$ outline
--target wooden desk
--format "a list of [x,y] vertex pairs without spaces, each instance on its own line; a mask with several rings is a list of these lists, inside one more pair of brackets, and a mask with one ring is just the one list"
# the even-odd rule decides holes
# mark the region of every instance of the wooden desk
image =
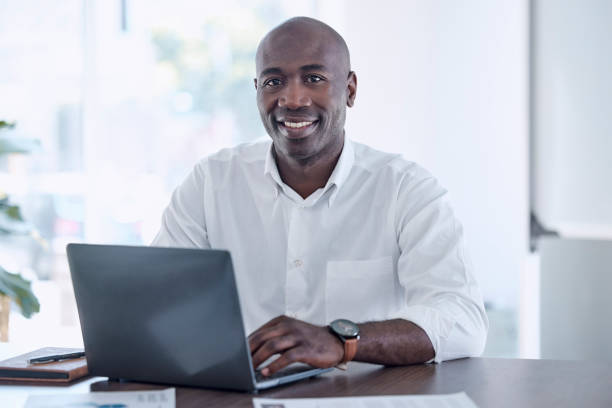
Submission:
[[[419,394],[438,394],[465,391],[479,407],[521,407],[612,407],[612,363],[506,359],[473,358],[446,362],[436,365],[422,365],[392,368],[352,362],[348,372],[335,371],[316,378],[262,392],[257,396],[274,398],[326,397],[341,396]],[[252,394],[177,387],[177,408],[214,407],[252,407]],[[136,383],[113,383],[97,377],[75,386],[81,393],[84,384],[88,385],[91,391],[152,389],[166,387]],[[0,402],[2,399],[4,386],[0,386]],[[71,387],[64,392],[73,392]]]

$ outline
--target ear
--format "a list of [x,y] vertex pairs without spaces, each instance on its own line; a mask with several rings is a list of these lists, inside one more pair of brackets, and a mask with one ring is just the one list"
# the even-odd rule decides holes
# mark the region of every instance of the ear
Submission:
[[349,107],[353,107],[356,96],[357,84],[357,79],[356,75],[354,71],[350,71],[348,76],[347,93],[348,93],[347,98],[347,106]]
[[257,89],[257,79],[256,78],[252,79],[254,80],[254,85],[256,91]]

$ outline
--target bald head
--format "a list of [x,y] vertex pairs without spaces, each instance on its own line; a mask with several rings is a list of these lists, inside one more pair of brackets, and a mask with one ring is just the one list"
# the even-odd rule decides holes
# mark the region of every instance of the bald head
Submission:
[[345,42],[337,32],[322,22],[307,17],[299,17],[288,20],[268,33],[259,44],[256,57],[256,76],[254,83],[257,94],[257,103],[264,127],[273,140],[276,157],[282,172],[318,167],[322,175],[331,170],[341,152],[344,141],[344,126],[347,108],[354,105],[357,83],[356,74],[350,70],[349,53]]
[[324,49],[337,59],[337,65],[347,76],[350,71],[350,57],[348,48],[343,38],[330,26],[318,20],[307,17],[295,17],[286,21],[269,32],[260,42],[256,54],[256,70],[258,74],[264,69],[264,61],[269,60],[271,56],[278,55],[278,50],[284,50],[287,57],[291,57],[291,54],[298,52],[303,54],[314,53],[319,53]]

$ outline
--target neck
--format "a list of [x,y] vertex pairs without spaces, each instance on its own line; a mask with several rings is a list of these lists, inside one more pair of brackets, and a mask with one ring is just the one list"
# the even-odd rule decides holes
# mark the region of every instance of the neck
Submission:
[[273,153],[281,179],[286,184],[299,194],[304,199],[309,196],[318,189],[324,187],[327,183],[337,163],[343,148],[344,142],[342,138],[338,144],[331,147],[328,152],[323,152],[317,157],[310,158],[306,160],[301,160],[279,155],[273,147]]

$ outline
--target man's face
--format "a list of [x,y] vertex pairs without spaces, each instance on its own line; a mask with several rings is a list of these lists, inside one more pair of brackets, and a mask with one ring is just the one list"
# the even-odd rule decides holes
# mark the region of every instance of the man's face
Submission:
[[264,126],[273,140],[276,153],[282,156],[309,163],[314,162],[328,153],[336,151],[334,147],[341,146],[347,105],[352,106],[355,94],[356,80],[344,59],[338,57],[338,46],[325,40],[324,36],[306,36],[294,33],[283,33],[270,38],[262,44],[262,48],[258,54],[256,86],[257,92],[257,103]]

